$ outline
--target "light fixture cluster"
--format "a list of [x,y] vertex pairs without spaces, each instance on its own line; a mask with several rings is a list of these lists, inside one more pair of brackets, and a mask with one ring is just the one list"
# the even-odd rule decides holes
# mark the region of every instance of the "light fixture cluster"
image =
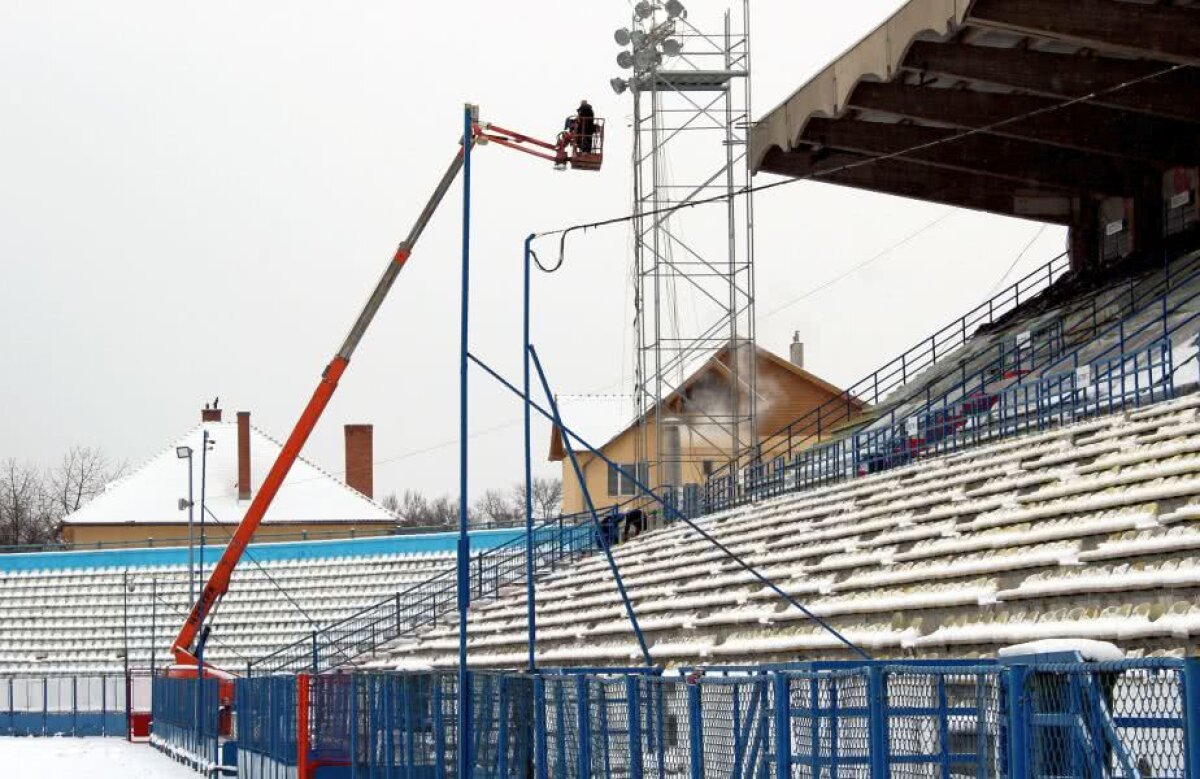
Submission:
[[[646,0],[641,0],[634,7],[634,29],[622,28],[615,31],[614,40],[624,50],[619,53],[616,60],[620,68],[634,71],[636,76],[659,66],[665,58],[680,56],[684,47],[679,40],[670,36],[675,34],[676,19],[686,18],[687,12],[680,0],[669,0],[664,3],[653,3]],[[631,86],[628,79],[618,77],[610,80],[610,85],[616,94],[623,94]],[[657,11],[663,11],[667,18],[659,23],[654,20]]]

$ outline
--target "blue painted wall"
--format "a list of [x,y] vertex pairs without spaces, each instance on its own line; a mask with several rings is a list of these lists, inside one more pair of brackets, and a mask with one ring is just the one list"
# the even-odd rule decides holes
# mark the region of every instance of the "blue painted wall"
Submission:
[[[295,560],[443,552],[452,552],[456,550],[457,532],[374,537],[370,538],[252,544],[249,552],[259,561]],[[185,547],[177,547],[0,554],[0,572],[94,568],[127,568],[150,566],[186,565],[188,551]],[[520,529],[475,530],[470,534],[473,551],[490,549],[523,534]],[[225,546],[209,545],[206,549],[205,560],[212,561],[219,557]]]

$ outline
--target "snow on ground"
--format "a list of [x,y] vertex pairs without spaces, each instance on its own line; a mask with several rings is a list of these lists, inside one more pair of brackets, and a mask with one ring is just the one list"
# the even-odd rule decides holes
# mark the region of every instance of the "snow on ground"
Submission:
[[120,738],[26,738],[0,737],[0,775],[8,779],[197,779],[200,775],[165,756],[145,743],[130,743]]

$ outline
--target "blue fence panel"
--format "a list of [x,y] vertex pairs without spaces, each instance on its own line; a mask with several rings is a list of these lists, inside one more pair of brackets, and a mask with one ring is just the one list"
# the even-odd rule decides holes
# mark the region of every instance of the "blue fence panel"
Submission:
[[471,675],[473,708],[472,712],[476,727],[473,739],[474,776],[480,779],[524,779],[532,776],[534,756],[534,691],[532,677],[511,674],[475,673]]
[[878,709],[885,723],[882,736],[886,745],[886,769],[891,777],[970,777],[974,779],[990,779],[1003,776],[1002,763],[1001,703],[1003,699],[1003,668],[988,667],[898,667],[882,669],[882,706]]
[[298,697],[297,678],[293,676],[265,676],[238,680],[235,687],[235,705],[237,716],[238,763],[241,776],[256,779],[287,779],[297,764],[298,714]]
[[773,706],[771,679],[764,675],[705,679],[700,680],[692,697],[697,709],[688,713],[694,722],[699,716],[699,725],[692,728],[699,731],[701,748],[700,761],[704,776],[719,776],[731,779],[769,779],[772,772],[772,747],[771,731]]
[[157,677],[153,680],[152,697],[152,744],[189,762],[202,766],[219,764],[219,731],[220,709],[218,681],[214,679],[176,678]]
[[1025,677],[1024,696],[1028,702],[1027,736],[1030,747],[1030,776],[1107,777],[1126,779],[1179,778],[1187,777],[1187,734],[1183,702],[1184,681],[1182,665],[1120,662],[1103,664],[1034,666]]
[[[455,775],[457,739],[457,679],[454,673],[392,673],[376,672],[313,677],[310,689],[310,764],[341,769],[345,775],[363,779],[428,779]],[[495,766],[506,761],[528,765],[530,757],[509,741],[510,749],[501,753],[497,748],[500,722],[517,721],[520,725],[508,729],[516,740],[531,738],[532,698],[521,700],[520,679],[495,675],[475,702],[476,715],[482,717],[474,733],[478,740],[471,752],[484,763],[474,770],[478,776],[494,776]],[[505,689],[515,693],[503,707],[504,717],[497,696],[501,679]]]
[[125,675],[86,675],[82,676],[0,676],[0,736],[127,736],[126,706],[127,684]]
[[[1106,664],[1073,663],[1001,665],[978,661],[811,663],[799,670],[777,667],[729,669],[684,677],[663,677],[621,670],[549,671],[541,675],[473,672],[470,676],[470,775],[481,779],[1015,779],[1200,779],[1200,704],[1200,669],[1200,661],[1149,659]],[[310,723],[313,761],[363,779],[439,779],[456,776],[456,674],[422,673],[362,673],[316,677],[312,682]],[[240,753],[294,754],[295,703],[288,677],[249,680],[238,694]],[[186,705],[156,705],[156,712],[187,715]]]

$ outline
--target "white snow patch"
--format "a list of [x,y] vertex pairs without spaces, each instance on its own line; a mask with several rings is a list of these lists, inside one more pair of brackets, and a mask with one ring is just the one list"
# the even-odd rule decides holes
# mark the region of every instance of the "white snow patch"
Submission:
[[1098,662],[1121,660],[1125,658],[1125,652],[1110,642],[1085,639],[1044,639],[1000,648],[997,653],[999,657],[1007,657],[1070,652],[1077,652],[1085,661]]
[[116,738],[24,738],[0,737],[0,765],[4,766],[3,775],[17,779],[77,779],[82,776],[91,779],[195,779],[200,775],[181,764],[176,763],[147,744],[132,743]]

